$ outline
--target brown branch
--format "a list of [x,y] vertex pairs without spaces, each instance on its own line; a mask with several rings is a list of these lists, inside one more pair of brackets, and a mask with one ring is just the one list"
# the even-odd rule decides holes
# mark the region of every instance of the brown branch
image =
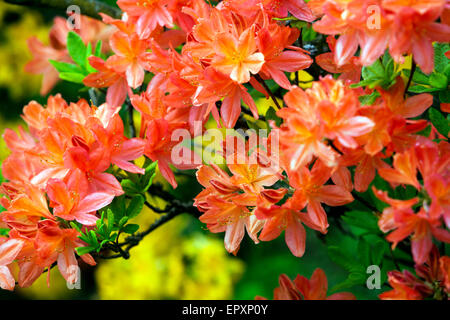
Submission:
[[[416,63],[412,59],[412,64],[411,68],[410,73],[406,87],[405,86],[404,96],[406,96],[408,90],[412,82],[413,76],[416,69]],[[411,58],[413,59],[413,57]]]
[[148,191],[151,195],[160,197],[170,203],[166,208],[162,209],[157,208],[147,202],[144,204],[157,213],[166,213],[152,224],[144,231],[127,237],[123,242],[109,243],[105,245],[105,249],[113,251],[116,254],[110,255],[105,255],[103,252],[97,255],[99,258],[106,259],[122,258],[129,259],[131,249],[136,246],[148,235],[153,231],[179,215],[187,213],[197,217],[199,213],[196,207],[194,207],[192,202],[183,202],[175,198],[169,193],[163,190],[160,185],[152,185],[151,189]]
[[274,102],[277,109],[281,109],[281,107],[276,98],[274,94],[270,89],[266,83],[261,77],[259,74],[255,74],[254,77],[264,88],[266,91],[270,96],[273,101]]

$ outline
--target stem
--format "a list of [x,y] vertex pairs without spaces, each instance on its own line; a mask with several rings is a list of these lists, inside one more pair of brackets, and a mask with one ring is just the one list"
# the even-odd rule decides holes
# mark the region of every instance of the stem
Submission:
[[109,243],[105,245],[105,249],[109,249],[116,253],[108,256],[103,254],[98,254],[98,258],[107,259],[121,258],[128,259],[130,255],[129,251],[136,246],[148,235],[153,231],[179,215],[186,213],[190,214],[198,218],[198,210],[194,207],[192,202],[183,202],[177,199],[174,199],[172,195],[163,190],[160,185],[152,185],[150,190],[148,191],[150,195],[159,197],[170,203],[165,209],[160,209],[155,207],[146,201],[144,204],[157,213],[166,213],[148,227],[148,229],[140,233],[128,236],[123,242]]
[[168,210],[164,208],[165,209],[161,209],[156,207],[152,205],[147,201],[146,200],[144,204],[150,209],[156,213],[166,213]]
[[136,130],[134,122],[133,111],[134,108],[133,107],[130,101],[129,103],[128,101],[127,105],[129,121],[130,134],[131,138],[136,137]]
[[256,80],[260,83],[269,94],[271,98],[275,104],[277,110],[281,109],[281,107],[278,102],[274,94],[273,93],[259,74],[255,74],[254,76]]
[[[410,75],[406,86],[405,89],[404,94],[405,96],[412,82],[413,76],[416,69],[416,63],[412,59],[412,66],[410,71]],[[412,58],[413,59],[413,56]]]
[[121,11],[118,9],[100,1],[94,0],[5,0],[5,2],[12,4],[28,6],[37,7],[45,7],[57,9],[61,10],[66,12],[67,8],[72,5],[75,5],[79,7],[82,15],[88,16],[97,19],[101,19],[99,12],[106,14],[114,18],[119,19],[121,18]]

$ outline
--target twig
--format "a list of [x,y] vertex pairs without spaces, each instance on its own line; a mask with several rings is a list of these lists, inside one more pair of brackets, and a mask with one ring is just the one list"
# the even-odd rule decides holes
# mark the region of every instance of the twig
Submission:
[[133,111],[134,109],[130,101],[128,99],[127,102],[127,108],[129,120],[129,126],[130,134],[131,138],[136,137],[136,130],[134,122]]
[[146,231],[129,236],[122,242],[109,243],[105,245],[105,248],[117,253],[112,255],[105,255],[101,253],[97,255],[99,258],[106,259],[122,258],[127,259],[130,257],[129,251],[136,246],[148,235],[153,231],[179,215],[186,213],[190,214],[194,216],[198,216],[198,212],[197,208],[193,206],[193,202],[183,202],[175,198],[169,193],[163,190],[162,186],[156,184],[151,186],[148,192],[150,195],[157,196],[169,202],[169,205],[163,209],[156,208],[147,201],[144,204],[157,213],[167,213],[156,220]]
[[150,209],[156,213],[166,213],[168,210],[166,208],[162,209],[156,207],[152,205],[147,201],[146,200],[144,204]]
[[74,5],[79,7],[82,15],[89,16],[96,19],[101,19],[99,13],[101,12],[119,20],[121,16],[121,11],[117,8],[115,8],[103,2],[96,0],[5,0],[5,2],[13,4],[20,5],[36,7],[45,7],[63,10],[65,13],[69,6]]
[[264,88],[270,96],[273,101],[274,102],[277,109],[277,110],[282,108],[281,107],[278,102],[275,96],[266,83],[261,77],[259,74],[255,74],[254,77]]
[[[408,90],[412,82],[413,76],[416,69],[416,63],[412,59],[412,66],[411,68],[409,78],[406,87],[405,86],[404,96],[406,96]],[[413,59],[413,57],[411,58]]]

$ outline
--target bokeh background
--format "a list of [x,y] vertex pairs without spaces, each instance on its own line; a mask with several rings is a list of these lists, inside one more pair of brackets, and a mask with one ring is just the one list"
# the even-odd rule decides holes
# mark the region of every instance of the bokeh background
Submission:
[[[24,289],[18,288],[12,293],[0,289],[0,299],[253,299],[257,295],[272,298],[274,288],[278,286],[278,278],[283,272],[293,279],[298,273],[310,278],[315,268],[320,267],[326,272],[330,288],[346,279],[348,273],[342,268],[331,261],[323,237],[312,231],[308,230],[307,247],[304,257],[298,259],[292,255],[285,244],[283,236],[273,242],[255,244],[246,237],[236,258],[228,254],[223,245],[223,234],[212,234],[194,217],[184,215],[176,218],[154,232],[132,250],[130,259],[101,260],[96,267],[81,266],[81,289],[69,290],[55,267],[50,273],[50,287],[47,286],[47,276],[43,275],[32,287]],[[10,5],[0,1],[0,130],[2,134],[6,127],[14,128],[23,123],[20,117],[22,108],[32,99],[44,104],[47,98],[39,95],[41,77],[28,74],[24,71],[24,66],[31,58],[26,42],[29,37],[36,36],[46,44],[48,40],[48,32],[54,17],[58,13],[48,9],[40,10]],[[73,84],[61,82],[49,94],[61,93],[66,100],[75,101],[81,97],[88,98]],[[357,298],[374,299],[383,290],[369,290],[363,286],[346,289],[356,294]],[[150,224],[158,215],[145,210],[137,219],[142,226]],[[199,190],[199,186],[193,186],[191,182],[176,192],[185,192],[186,197]],[[0,139],[0,163],[9,154],[4,142]],[[338,238],[338,231],[331,228],[327,238]]]

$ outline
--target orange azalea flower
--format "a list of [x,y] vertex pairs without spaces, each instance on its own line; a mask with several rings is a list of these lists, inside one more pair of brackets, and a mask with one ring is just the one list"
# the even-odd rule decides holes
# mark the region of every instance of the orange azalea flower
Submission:
[[303,0],[230,0],[222,0],[222,6],[229,8],[238,13],[244,14],[246,16],[251,16],[255,15],[255,8],[262,4],[265,13],[275,17],[284,18],[288,16],[288,12],[298,19],[305,21],[312,22],[315,18],[308,6],[307,6]]
[[115,54],[107,59],[106,65],[110,67],[115,71],[119,73],[124,73],[128,84],[131,88],[136,88],[142,84],[144,77],[145,69],[149,69],[148,62],[151,53],[147,52],[148,47],[147,42],[138,38],[137,34],[128,35],[119,31],[111,35],[110,42],[111,47]]
[[354,83],[358,83],[361,78],[361,72],[362,66],[359,60],[359,57],[354,57],[350,58],[348,62],[343,65],[339,66],[335,63],[334,59],[336,47],[336,39],[332,36],[327,37],[327,42],[331,52],[328,52],[320,54],[315,58],[316,63],[323,69],[331,73],[340,73],[339,79],[344,80],[348,80]]
[[324,203],[330,206],[341,206],[352,202],[353,198],[350,192],[343,187],[338,185],[324,185],[331,176],[331,169],[327,167],[320,161],[316,161],[311,171],[307,167],[302,167],[298,170],[289,172],[289,183],[295,190],[292,199],[294,207],[301,211],[306,205],[308,216],[315,225],[319,226],[321,232],[325,233],[328,227],[327,216],[321,204]]
[[89,58],[89,62],[91,66],[98,70],[98,72],[92,73],[84,78],[83,82],[87,87],[102,88],[107,87],[106,101],[109,105],[114,106],[121,106],[124,102],[126,98],[127,94],[128,88],[127,82],[124,75],[116,72],[106,64],[104,60],[98,57],[93,56]]
[[0,237],[0,287],[3,289],[12,291],[15,286],[15,280],[8,266],[10,264],[14,261],[22,249],[24,243],[17,239],[11,239],[4,237]]
[[80,185],[84,182],[75,180],[80,180],[80,177],[71,176],[67,184],[63,181],[54,179],[49,180],[46,191],[53,207],[53,214],[65,220],[75,220],[84,225],[95,225],[98,218],[92,213],[108,205],[113,200],[114,196],[113,194],[102,192],[98,192],[87,194],[86,195],[87,185]]
[[108,147],[107,153],[110,157],[110,162],[123,170],[134,173],[144,174],[145,170],[137,166],[130,161],[137,159],[142,156],[144,152],[145,142],[139,138],[133,138],[129,139],[124,136],[124,128],[122,120],[119,115],[117,110],[113,116],[107,114],[108,120],[107,125],[105,128],[99,118],[91,118],[92,122],[98,122],[92,125],[92,130],[104,146]]
[[199,219],[202,222],[207,224],[207,228],[212,232],[225,232],[225,236],[224,241],[226,250],[235,255],[239,249],[242,240],[245,234],[245,228],[249,234],[257,243],[257,237],[252,227],[252,223],[255,218],[251,218],[251,214],[246,207],[234,203],[232,198],[228,200],[213,196],[209,196],[206,201],[209,208]]
[[[323,16],[320,20],[314,23],[314,29],[321,33],[332,35],[340,34],[336,44],[335,61],[338,67],[343,66],[351,60],[359,46],[361,47],[360,54],[361,63],[365,66],[370,65],[383,54],[389,42],[389,49],[391,54],[397,62],[403,61],[403,54],[413,54],[413,58],[425,73],[430,73],[434,67],[432,41],[450,42],[450,26],[435,22],[444,10],[445,0],[433,1],[432,2],[424,0],[415,2],[392,0],[374,0],[358,1],[330,0],[324,1],[318,0],[308,3],[315,12]],[[373,10],[369,10],[371,6],[377,6],[379,10],[375,20]]]
[[[59,76],[57,71],[48,60],[54,60],[62,62],[71,62],[71,58],[68,54],[66,47],[66,40],[68,32],[70,31],[66,18],[56,17],[53,25],[49,33],[49,45],[45,46],[34,36],[28,40],[28,46],[34,58],[25,65],[25,71],[30,73],[43,75],[41,90],[41,95],[47,95],[54,86],[59,80]],[[110,35],[112,29],[101,22],[91,18],[81,15],[80,18],[80,24],[84,27],[72,30],[79,34],[85,43],[91,42],[94,43],[100,40],[106,40]]]
[[415,156],[414,149],[410,149],[410,150],[400,153],[395,154],[393,164],[394,168],[380,168],[378,171],[381,176],[382,177],[394,185],[399,184],[408,184],[420,189],[420,185],[416,177],[417,173],[417,161]]
[[258,239],[265,241],[270,241],[275,239],[285,230],[285,241],[292,254],[297,257],[302,257],[305,251],[306,233],[303,223],[313,229],[321,231],[321,227],[316,225],[306,214],[300,211],[292,199],[288,199],[282,206],[274,205],[268,207],[262,206],[258,207],[255,211],[255,216],[260,220],[264,221],[264,225]]
[[249,107],[254,117],[258,119],[258,111],[254,101],[244,86],[232,80],[228,77],[217,71],[211,67],[207,67],[203,75],[205,77],[202,79],[193,100],[194,105],[201,105],[206,103],[214,105],[209,107],[210,110],[214,110],[215,106],[215,102],[223,98],[220,113],[226,128],[233,128],[241,112],[241,100],[243,100]]
[[[291,46],[294,41],[299,37],[299,33],[297,29],[283,27],[277,24],[270,24],[269,26],[258,31],[257,36],[257,43],[259,51],[264,55],[265,62],[260,72],[267,77],[270,77],[282,87],[289,90],[292,86],[283,71],[288,72],[294,72],[299,70],[308,68],[312,64],[313,60],[300,48]],[[287,47],[292,50],[282,51]]]
[[404,94],[406,85],[400,76],[396,79],[395,83],[389,90],[385,90],[381,88],[378,89],[386,105],[394,114],[399,115],[405,118],[413,118],[419,116],[431,106],[433,102],[433,96],[428,93],[424,93],[408,97],[405,100]]
[[393,290],[385,292],[379,295],[379,298],[383,300],[422,300],[422,296],[419,292],[412,288],[398,281],[396,277],[395,278],[395,273],[389,272],[388,277],[389,284],[393,287]]
[[375,177],[377,169],[382,168],[389,168],[389,165],[382,159],[387,157],[383,153],[378,153],[374,156],[366,152],[362,147],[358,149],[350,150],[346,149],[341,159],[341,164],[346,167],[356,165],[354,176],[354,186],[356,191],[361,192],[365,192]]
[[394,59],[400,61],[403,54],[408,53],[412,53],[414,59],[420,67],[425,73],[429,73],[433,71],[434,63],[434,52],[432,44],[433,41],[444,42],[450,42],[450,26],[442,23],[435,22],[444,10],[446,0],[431,1],[421,0],[408,3],[396,0],[384,0],[383,7],[393,13],[393,24],[390,45],[390,52]]
[[216,50],[217,55],[212,59],[212,66],[219,71],[229,76],[233,80],[239,83],[245,83],[250,81],[250,75],[259,73],[264,62],[264,55],[260,52],[256,52],[257,49],[254,30],[253,28],[249,28],[242,33],[239,38],[227,33],[222,33],[217,35],[214,45]]
[[196,176],[197,180],[205,189],[196,196],[194,200],[194,206],[196,206],[202,211],[208,209],[208,205],[206,199],[211,195],[222,195],[226,196],[231,194],[240,189],[233,184],[229,175],[214,163],[209,166],[205,165],[200,166],[196,172]]
[[145,137],[146,137],[146,142],[144,152],[145,155],[154,161],[158,161],[158,167],[165,179],[171,184],[174,189],[177,185],[174,174],[168,165],[171,164],[180,169],[194,169],[200,161],[195,158],[194,152],[186,147],[179,147],[180,154],[176,154],[183,159],[189,159],[186,164],[182,159],[181,163],[173,163],[172,151],[175,146],[180,143],[177,141],[172,141],[172,132],[177,129],[186,128],[185,124],[170,123],[164,119],[156,119],[150,121],[148,125]]
[[[352,293],[346,292],[336,293],[327,297],[328,284],[326,276],[323,270],[317,267],[309,280],[303,276],[299,275],[293,281],[289,279],[287,275],[284,274],[280,275],[279,282],[280,286],[274,290],[274,300],[356,300],[356,297]],[[265,300],[266,298],[257,296],[255,299],[260,300]]]
[[[233,176],[230,181],[235,185],[241,188],[257,194],[263,190],[265,186],[267,187],[272,185],[280,179],[281,173],[276,168],[270,167],[265,168],[256,162],[256,159],[252,159],[253,157],[245,159],[243,165],[229,160],[234,159],[238,159],[238,155],[232,155],[228,157],[227,165]],[[252,155],[256,155],[255,151]]]
[[258,154],[256,149],[248,158],[244,156],[243,163],[235,163],[237,154],[230,154],[226,157],[229,169],[233,174],[232,178],[216,165],[207,166],[203,165],[197,170],[197,180],[206,188],[196,196],[194,204],[199,210],[205,212],[199,219],[206,224],[210,232],[225,232],[225,247],[228,251],[236,255],[246,230],[251,238],[255,243],[259,242],[257,234],[266,222],[257,216],[254,208],[268,207],[280,201],[286,193],[287,189],[264,189],[264,186],[270,186],[280,179],[279,174],[276,169],[263,167],[258,163],[250,163],[251,157]]
[[[61,229],[56,222],[49,220],[43,220],[38,223],[38,231],[35,239],[35,243],[37,247],[37,264],[47,267],[51,266],[53,262],[57,261],[59,271],[68,283],[76,283],[78,276],[78,264],[75,255],[75,248],[79,247],[84,245],[82,241],[78,239],[79,233],[73,229]],[[80,257],[87,263],[91,265],[95,265],[95,262],[89,254],[85,254]]]
[[335,81],[330,76],[313,83],[313,87],[304,91],[299,88],[294,88],[283,97],[289,108],[283,108],[276,113],[286,121],[281,127],[280,140],[285,158],[289,160],[289,169],[294,170],[310,162],[314,156],[318,157],[328,166],[335,166],[337,154],[324,142],[324,137],[337,141],[346,148],[355,148],[359,145],[354,138],[370,132],[374,124],[369,118],[357,115],[359,108],[359,102],[355,93],[350,89],[346,88],[341,81]]
[[136,25],[136,29],[140,39],[147,39],[150,35],[157,25],[164,27],[173,28],[173,19],[167,7],[169,0],[118,0],[117,5],[130,17],[137,18]]
[[29,184],[29,181],[28,184],[22,185],[16,185],[13,183],[2,184],[2,190],[10,199],[2,198],[2,204],[6,210],[2,214],[2,221],[6,223],[8,227],[13,228],[24,235],[29,236],[33,236],[36,231],[36,223],[42,219],[55,219],[49,210],[46,197],[45,192],[34,186]]
[[385,238],[389,241],[393,243],[393,249],[401,241],[412,234],[411,241],[412,252],[414,260],[417,264],[421,264],[425,262],[432,248],[432,235],[440,241],[450,243],[450,233],[444,229],[439,228],[443,222],[430,216],[422,206],[417,214],[410,208],[417,202],[417,198],[406,201],[392,200],[384,193],[374,190],[376,196],[381,200],[394,205],[392,209],[389,208],[384,210],[381,222],[384,230],[396,229]]

